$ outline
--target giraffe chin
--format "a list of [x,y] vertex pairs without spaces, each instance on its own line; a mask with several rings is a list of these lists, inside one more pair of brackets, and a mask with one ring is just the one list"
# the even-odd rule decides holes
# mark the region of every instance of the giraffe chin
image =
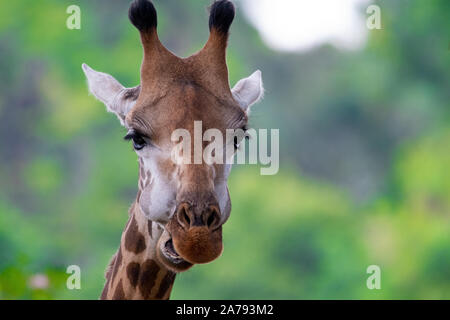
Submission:
[[212,230],[205,226],[200,226],[192,225],[187,229],[181,226],[177,218],[173,217],[166,226],[166,229],[171,237],[173,247],[175,252],[186,261],[192,264],[203,264],[211,262],[216,259],[221,255],[223,250],[222,237],[222,226]]
[[177,223],[172,223],[176,218],[168,223],[165,230],[158,241],[157,249],[157,257],[160,262],[172,271],[179,273],[187,270],[195,264],[203,264],[211,262],[216,259],[221,255],[223,250],[222,239],[222,227],[217,228],[216,230],[212,231],[205,227],[193,227],[186,231]]

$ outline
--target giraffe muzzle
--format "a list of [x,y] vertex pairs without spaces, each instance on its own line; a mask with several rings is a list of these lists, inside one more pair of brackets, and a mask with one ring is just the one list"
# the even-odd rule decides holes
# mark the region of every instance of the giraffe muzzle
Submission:
[[181,203],[178,207],[175,213],[167,225],[166,229],[170,235],[170,237],[165,244],[164,252],[168,255],[173,255],[173,259],[178,256],[185,261],[194,264],[201,264],[211,262],[220,256],[223,250],[222,237],[222,227],[220,221],[220,214],[217,205],[209,205],[201,207],[192,206],[187,203]]

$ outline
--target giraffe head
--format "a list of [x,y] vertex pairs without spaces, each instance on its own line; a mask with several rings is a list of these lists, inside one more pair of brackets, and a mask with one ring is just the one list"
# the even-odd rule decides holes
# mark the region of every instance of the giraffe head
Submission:
[[[209,129],[219,130],[225,138],[227,129],[246,131],[250,107],[260,99],[263,93],[261,74],[259,70],[249,77],[239,81],[232,90],[229,85],[226,58],[226,51],[229,29],[234,18],[235,10],[233,4],[226,0],[215,1],[211,7],[209,20],[210,36],[203,49],[188,58],[179,58],[165,48],[158,39],[156,10],[151,2],[146,0],[137,0],[132,3],[129,12],[129,17],[134,26],[139,30],[144,53],[141,71],[141,85],[134,88],[125,88],[111,76],[94,70],[84,64],[83,69],[87,77],[90,91],[106,105],[108,111],[115,113],[128,131],[126,138],[132,140],[140,165],[140,188],[136,203],[147,219],[160,225],[164,230],[157,243],[156,256],[159,262],[175,272],[187,270],[194,264],[210,262],[220,256],[222,249],[222,227],[230,215],[231,204],[227,186],[231,165],[215,162],[190,164],[174,161],[173,152],[179,141],[174,141],[172,133],[179,128],[194,138],[195,122],[201,121],[202,134]],[[182,150],[194,159],[198,150]],[[224,146],[234,146],[239,141],[224,141]]]

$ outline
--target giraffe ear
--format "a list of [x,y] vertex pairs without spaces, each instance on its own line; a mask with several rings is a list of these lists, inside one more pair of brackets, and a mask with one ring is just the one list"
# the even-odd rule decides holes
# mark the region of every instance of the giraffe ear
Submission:
[[235,86],[232,90],[233,97],[238,101],[242,108],[245,112],[249,113],[251,106],[261,100],[264,94],[264,89],[262,79],[262,74],[260,70],[254,72],[250,77],[240,80]]
[[96,71],[88,66],[87,64],[83,64],[82,68],[87,78],[90,92],[100,101],[104,103],[108,111],[117,115],[122,125],[124,125],[125,117],[135,104],[140,92],[140,86],[132,88],[124,88],[115,78],[108,74]]

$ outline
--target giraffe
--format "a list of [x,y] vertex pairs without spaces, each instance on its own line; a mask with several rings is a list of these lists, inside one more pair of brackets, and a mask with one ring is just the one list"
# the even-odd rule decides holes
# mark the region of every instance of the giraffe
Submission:
[[[263,94],[262,76],[260,70],[241,80],[231,89],[228,80],[228,70],[226,60],[226,50],[230,27],[235,17],[235,8],[232,2],[227,0],[215,0],[210,8],[209,26],[210,32],[209,39],[201,50],[187,58],[180,58],[165,48],[159,40],[157,33],[157,11],[150,0],[136,0],[131,3],[128,14],[131,22],[139,31],[143,50],[140,86],[126,88],[110,75],[95,70],[83,63],[82,68],[86,76],[90,92],[100,101],[104,103],[108,111],[114,113],[128,132],[125,139],[131,141],[138,158],[139,168],[138,192],[135,200],[129,210],[129,219],[121,237],[120,246],[106,270],[106,282],[100,299],[169,299],[176,275],[189,269],[195,264],[202,264],[211,262],[220,256],[223,250],[222,237],[222,227],[230,216],[231,203],[227,182],[231,169],[231,163],[199,163],[189,164],[173,161],[172,152],[176,143],[170,135],[177,129],[182,129],[193,135],[196,120],[202,122],[202,130],[214,129],[224,132],[230,129],[243,132],[247,130],[250,107],[261,99]],[[238,135],[224,143],[235,151],[242,135]]]

